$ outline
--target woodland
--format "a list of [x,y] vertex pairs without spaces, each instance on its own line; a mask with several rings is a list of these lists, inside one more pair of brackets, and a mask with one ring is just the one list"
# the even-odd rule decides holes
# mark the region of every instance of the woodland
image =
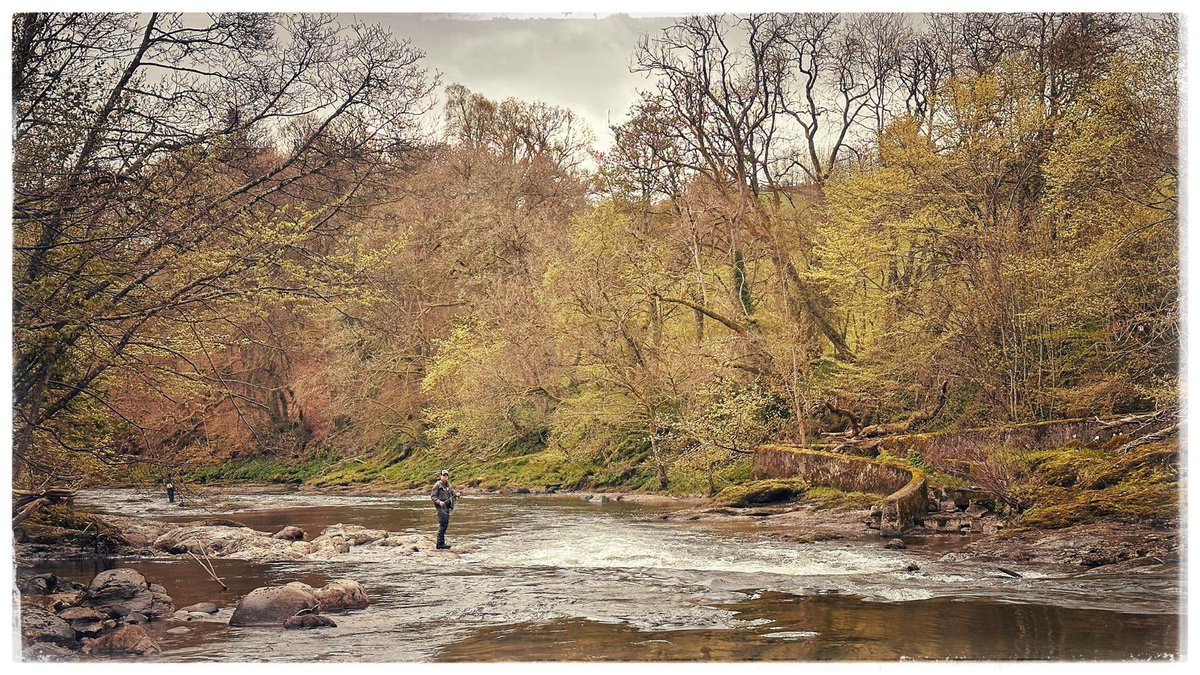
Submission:
[[[19,489],[234,479],[337,485],[428,486],[444,465],[465,485],[502,488],[615,489],[708,495],[750,479],[749,458],[758,445],[781,442],[843,451],[889,435],[1142,415],[1175,417],[1180,396],[1179,21],[1174,15],[1016,13],[909,15],[808,13],[685,17],[629,46],[630,68],[646,77],[635,104],[618,116],[607,149],[574,111],[543,101],[498,100],[439,77],[410,42],[370,22],[321,15],[19,14],[13,18],[13,482]],[[1016,449],[995,447],[938,470],[1004,492],[1035,466]],[[912,451],[898,460],[925,467],[936,460]],[[1164,490],[1178,479],[1155,474],[1156,507]]]

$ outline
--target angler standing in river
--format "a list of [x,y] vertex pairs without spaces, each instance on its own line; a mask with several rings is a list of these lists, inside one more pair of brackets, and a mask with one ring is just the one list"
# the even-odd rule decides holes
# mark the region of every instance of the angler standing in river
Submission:
[[433,486],[432,499],[436,508],[439,525],[436,549],[450,549],[449,545],[445,543],[445,535],[449,522],[451,513],[454,508],[458,494],[451,487],[449,481],[449,470],[442,469],[439,481]]

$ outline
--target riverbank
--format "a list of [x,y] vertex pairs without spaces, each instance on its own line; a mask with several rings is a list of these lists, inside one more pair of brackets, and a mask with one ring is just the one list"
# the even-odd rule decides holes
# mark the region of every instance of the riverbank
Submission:
[[[203,622],[177,617],[144,626],[163,651],[138,658],[174,660],[554,660],[587,654],[574,649],[582,639],[596,651],[638,660],[687,658],[688,648],[645,651],[639,645],[721,646],[719,659],[1072,658],[1160,658],[1172,649],[1179,586],[1169,564],[1139,568],[1136,574],[1106,574],[1107,564],[1089,571],[1048,560],[1011,561],[975,556],[971,547],[990,536],[906,534],[901,547],[872,528],[869,508],[831,508],[828,500],[731,508],[697,500],[600,494],[475,494],[464,497],[450,529],[451,552],[433,550],[434,519],[424,492],[370,496],[246,484],[207,492],[202,499],[171,505],[157,492],[124,489],[88,490],[77,494],[77,507],[94,511],[129,542],[116,556],[72,560],[50,553],[17,560],[19,578],[53,574],[64,583],[88,586],[99,570],[129,567],[164,589],[178,607],[215,602],[219,612]],[[237,604],[257,588],[301,582],[317,589],[338,579],[358,580],[372,600],[372,607],[335,617],[336,627],[291,633],[284,647],[277,628],[233,627],[229,621]],[[1008,642],[957,641],[957,632],[929,628],[965,622],[1041,629],[1015,654]],[[1133,643],[1094,642],[1084,634],[1045,635],[1045,616],[1061,616],[1054,626],[1105,625]],[[206,554],[230,590],[223,592],[196,558]],[[845,648],[849,626],[862,628],[863,650]],[[505,635],[521,641],[521,651],[505,651]],[[896,621],[922,629],[896,633]],[[72,616],[78,611],[59,606],[54,611]]]
[[[1179,563],[1181,542],[1178,528],[1145,523],[1080,523],[1057,528],[1022,527],[996,514],[986,513],[988,534],[962,534],[913,529],[900,539],[904,546],[919,549],[932,540],[949,561],[975,561],[1003,566],[1058,573],[1121,571],[1138,568],[1144,571],[1162,570]],[[831,498],[829,490],[813,491],[813,496],[783,503],[730,507],[700,496],[680,497],[651,493],[554,491],[535,495],[524,489],[505,490],[461,488],[465,498],[536,496],[548,500],[639,505],[651,509],[655,519],[692,528],[718,532],[750,530],[763,539],[799,545],[825,541],[849,541],[873,547],[900,546],[895,538],[881,537],[870,512],[854,495]],[[89,514],[83,519],[100,524],[113,546],[100,552],[80,545],[72,539],[16,543],[18,561],[103,555],[155,555],[163,552],[150,550],[155,539],[182,521],[211,526],[240,526],[236,514],[250,502],[277,496],[289,503],[352,503],[357,499],[383,500],[406,498],[421,500],[426,490],[375,485],[325,488],[266,483],[242,482],[206,486],[203,490],[183,485],[177,513],[167,510],[171,520],[153,517],[149,513],[163,513],[162,496],[153,491],[128,493],[146,506],[146,513],[137,513],[137,505],[126,505],[135,515]],[[215,519],[212,514],[234,514]]]

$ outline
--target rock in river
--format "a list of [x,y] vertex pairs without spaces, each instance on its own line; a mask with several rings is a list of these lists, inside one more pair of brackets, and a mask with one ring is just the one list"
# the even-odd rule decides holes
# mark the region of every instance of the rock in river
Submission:
[[298,527],[294,526],[286,526],[278,532],[271,536],[275,539],[293,541],[302,541],[306,539],[306,535],[305,531]]
[[75,652],[67,648],[48,642],[35,642],[27,647],[23,653],[25,660],[30,661],[53,662],[73,660],[77,657]]
[[286,629],[308,629],[326,627],[336,627],[337,625],[333,620],[323,615],[317,614],[302,614],[304,615],[293,616],[288,618],[282,626]]
[[79,637],[95,637],[103,631],[117,624],[106,614],[91,608],[79,607],[72,607],[63,610],[58,613],[59,618],[66,620]]
[[278,561],[303,559],[311,552],[312,546],[307,542],[275,539],[269,533],[257,531],[247,527],[236,527],[213,525],[189,525],[175,528],[163,534],[154,541],[153,548],[175,554],[184,554],[188,552],[198,555],[205,554],[249,560]]
[[370,603],[363,586],[355,580],[334,580],[318,590],[298,582],[293,582],[287,585],[298,587],[311,593],[319,601],[321,612],[338,612],[348,610],[366,608]]
[[218,612],[218,608],[215,603],[207,602],[194,603],[195,604],[180,608],[180,611],[192,613],[199,612],[199,613],[214,614]]
[[28,642],[46,642],[66,647],[74,647],[76,640],[76,635],[74,630],[67,621],[43,609],[35,607],[29,607],[22,610],[21,615],[21,637]]
[[318,607],[319,603],[314,595],[301,584],[291,584],[283,586],[265,587],[256,588],[239,601],[229,622],[230,626],[244,626],[267,625],[281,626],[286,620],[302,610],[312,611]]
[[120,627],[113,631],[103,634],[98,638],[88,641],[83,650],[87,654],[106,653],[119,653],[141,655],[162,651],[157,644],[141,626],[128,625]]
[[86,596],[81,602],[81,606],[94,608],[104,612],[113,618],[123,617],[132,612],[138,612],[152,619],[171,615],[174,610],[173,601],[162,586],[148,583],[143,575],[133,569],[125,568],[117,568],[102,572],[94,577],[86,591]]

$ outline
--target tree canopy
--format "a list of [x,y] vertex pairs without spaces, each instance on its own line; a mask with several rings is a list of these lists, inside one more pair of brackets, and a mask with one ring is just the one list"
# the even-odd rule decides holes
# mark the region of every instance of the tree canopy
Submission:
[[79,477],[107,465],[204,463],[263,453],[294,457],[320,447],[349,457],[378,452],[484,460],[546,450],[567,461],[602,463],[625,457],[663,489],[682,471],[711,472],[767,441],[814,442],[845,430],[943,428],[1147,411],[1172,406],[1179,397],[1178,21],[1174,16],[1031,13],[920,16],[803,14],[686,17],[630,46],[632,68],[649,79],[603,152],[575,112],[542,101],[493,100],[456,83],[441,90],[418,49],[376,26],[311,15],[24,14],[14,17],[14,476],[32,482]]

